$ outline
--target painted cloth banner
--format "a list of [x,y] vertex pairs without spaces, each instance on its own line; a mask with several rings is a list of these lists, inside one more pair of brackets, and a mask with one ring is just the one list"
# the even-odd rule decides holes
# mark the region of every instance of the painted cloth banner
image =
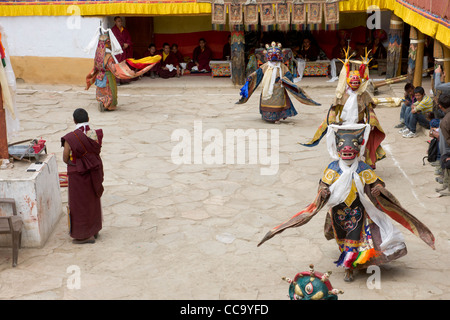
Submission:
[[275,26],[276,22],[274,8],[272,3],[266,3],[260,5],[261,24],[263,32],[264,31],[271,31],[275,29]]
[[247,31],[253,31],[257,30],[258,22],[258,6],[255,4],[244,5],[244,22],[246,30]]
[[238,3],[240,4],[229,4],[229,24],[232,25],[243,24],[242,5],[242,4]]
[[320,30],[322,22],[323,3],[309,3],[308,6],[308,23],[310,27],[310,30]]
[[292,5],[292,29],[298,31],[303,30],[306,23],[306,8],[305,4],[301,3],[302,4],[295,3],[293,4]]
[[226,9],[225,4],[221,3],[213,3],[212,5],[211,3],[212,17],[212,26],[213,30],[220,30],[220,31],[224,30],[224,27],[226,23]]
[[326,30],[336,30],[338,29],[339,19],[339,2],[335,2],[331,3],[325,3],[324,8],[324,14],[325,26]]
[[243,29],[243,21],[242,4],[238,3],[239,4],[230,4],[228,5],[229,19],[230,30],[233,31],[242,31]]
[[277,27],[279,31],[288,31],[290,26],[290,4],[286,3],[277,3],[276,6],[276,19]]

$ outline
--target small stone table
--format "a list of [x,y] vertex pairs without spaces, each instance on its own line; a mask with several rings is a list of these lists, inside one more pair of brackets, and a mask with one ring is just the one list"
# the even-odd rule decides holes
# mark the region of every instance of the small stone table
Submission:
[[[22,231],[22,247],[42,247],[45,243],[63,213],[57,164],[55,154],[47,154],[40,159],[44,164],[40,170],[35,172],[27,172],[27,169],[32,163],[24,161],[15,161],[13,169],[8,169],[0,170],[0,198],[11,198],[15,199],[17,208],[17,213],[22,219],[24,224]],[[0,208],[0,216],[12,215],[11,207],[3,204]],[[0,246],[10,246],[11,238],[1,234],[0,239]]]

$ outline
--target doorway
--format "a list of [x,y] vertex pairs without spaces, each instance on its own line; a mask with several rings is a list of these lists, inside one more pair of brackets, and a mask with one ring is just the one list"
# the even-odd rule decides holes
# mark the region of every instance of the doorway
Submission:
[[154,34],[153,17],[126,17],[126,27],[130,33],[133,44],[133,58],[138,59],[144,57],[147,51],[149,44],[154,42]]

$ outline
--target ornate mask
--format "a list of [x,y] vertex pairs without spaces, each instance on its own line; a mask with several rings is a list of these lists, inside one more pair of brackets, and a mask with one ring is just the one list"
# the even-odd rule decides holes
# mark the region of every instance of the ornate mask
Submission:
[[364,136],[365,128],[361,129],[355,130],[341,129],[337,130],[336,135],[336,143],[337,151],[341,159],[346,160],[352,160],[356,158],[360,153],[361,147],[364,143]]
[[337,289],[333,289],[332,285],[328,279],[331,274],[331,270],[324,274],[314,271],[314,265],[310,265],[310,270],[308,271],[298,273],[293,280],[284,277],[283,280],[287,281],[290,284],[289,289],[289,296],[291,300],[337,300],[338,298],[337,294],[343,293],[343,291]]
[[266,56],[268,61],[272,61],[273,62],[278,61],[282,61],[283,59],[282,47],[281,43],[278,43],[272,42],[270,46],[267,43],[266,46]]
[[355,70],[356,71],[350,71],[348,76],[347,77],[347,83],[352,90],[356,90],[360,87],[361,83],[361,81],[360,72]]

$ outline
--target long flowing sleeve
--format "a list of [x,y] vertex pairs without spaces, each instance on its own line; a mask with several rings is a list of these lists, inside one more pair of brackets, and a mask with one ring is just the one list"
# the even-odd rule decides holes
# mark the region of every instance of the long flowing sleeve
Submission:
[[267,233],[259,243],[258,246],[259,246],[276,235],[280,233],[289,228],[294,228],[299,227],[309,222],[325,205],[328,201],[329,197],[329,194],[322,193],[321,190],[323,188],[319,188],[319,190],[313,202],[309,204],[306,208],[296,214],[288,220],[275,227]]
[[263,70],[260,68],[254,72],[247,77],[247,80],[243,87],[242,87],[240,91],[241,99],[238,103],[245,103],[250,97],[257,88],[261,82],[263,78],[264,74]]
[[108,60],[107,65],[107,69],[111,71],[116,78],[123,79],[130,79],[135,78],[143,74],[148,71],[156,65],[156,63],[151,64],[147,66],[143,69],[138,71],[138,72],[131,70],[127,65],[125,60],[119,63],[115,63],[112,57],[109,57]]
[[307,105],[317,105],[315,106],[321,105],[310,98],[303,89],[298,86],[294,83],[293,82],[293,78],[291,73],[287,72],[283,77],[282,81],[283,85],[284,88],[290,93],[300,102]]
[[432,248],[435,249],[435,240],[434,236],[427,226],[420,221],[401,206],[399,202],[392,193],[391,193],[384,187],[384,183],[382,183],[383,187],[380,189],[380,193],[377,197],[372,194],[371,189],[376,183],[372,184],[366,184],[365,191],[371,202],[380,210],[421,239]]

